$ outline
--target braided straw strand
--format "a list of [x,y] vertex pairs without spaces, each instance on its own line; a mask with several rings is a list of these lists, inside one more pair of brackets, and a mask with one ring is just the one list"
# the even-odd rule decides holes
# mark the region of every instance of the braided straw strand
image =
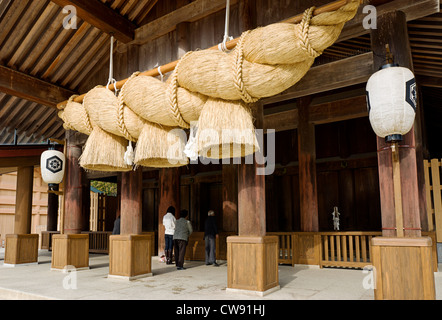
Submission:
[[302,20],[300,24],[301,26],[301,36],[300,41],[302,45],[302,49],[308,54],[312,57],[315,58],[321,55],[322,53],[315,50],[310,43],[309,34],[310,23],[313,16],[313,13],[315,9],[315,7],[311,7],[305,11]]
[[185,128],[190,128],[190,124],[185,121],[182,116],[178,106],[178,101],[177,97],[178,91],[178,72],[180,63],[193,52],[189,51],[183,56],[177,64],[173,73],[171,76],[171,81],[168,87],[167,86],[166,94],[172,116],[176,122],[178,126]]
[[[124,121],[124,109],[126,106],[124,102],[124,86],[125,88],[124,84],[120,91],[119,95],[118,112],[118,126],[120,130],[120,131],[126,139],[132,141],[136,142],[137,139],[135,138],[130,134]],[[139,75],[141,73],[139,72],[135,72],[129,77],[127,83],[131,79]]]
[[243,50],[243,45],[246,37],[251,31],[247,31],[242,34],[240,39],[237,45],[236,51],[236,56],[234,60],[234,84],[240,95],[242,100],[247,103],[253,103],[259,100],[251,96],[247,91],[244,84],[243,79],[243,63],[244,59]]

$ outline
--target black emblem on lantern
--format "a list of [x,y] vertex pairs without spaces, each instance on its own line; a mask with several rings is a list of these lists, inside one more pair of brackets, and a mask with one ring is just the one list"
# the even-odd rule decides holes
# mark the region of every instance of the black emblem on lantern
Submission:
[[55,173],[59,172],[61,171],[63,166],[63,162],[60,158],[56,156],[52,156],[46,160],[46,167],[50,172]]
[[406,102],[408,102],[414,110],[416,112],[417,93],[416,86],[416,82],[414,78],[413,78],[406,82]]

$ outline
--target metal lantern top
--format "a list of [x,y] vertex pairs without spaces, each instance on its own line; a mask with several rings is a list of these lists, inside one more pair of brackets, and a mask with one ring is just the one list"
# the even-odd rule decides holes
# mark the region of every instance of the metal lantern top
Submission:
[[367,102],[370,124],[377,135],[384,138],[388,141],[395,141],[402,140],[402,136],[409,132],[413,126],[416,112],[417,100],[417,94],[415,77],[411,70],[389,63],[384,66],[370,77],[366,85]]

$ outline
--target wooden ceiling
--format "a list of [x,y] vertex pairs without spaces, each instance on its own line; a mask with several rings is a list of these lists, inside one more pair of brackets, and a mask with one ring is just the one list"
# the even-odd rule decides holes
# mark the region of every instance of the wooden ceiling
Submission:
[[[0,0],[0,65],[27,75],[68,90],[67,92],[75,93],[78,87],[89,75],[96,65],[104,59],[108,59],[109,53],[110,36],[81,19],[77,19],[77,29],[65,29],[62,22],[68,14],[62,12],[62,7],[51,1],[37,0]],[[56,109],[51,107],[10,95],[4,92],[0,92],[0,144],[9,144],[14,142],[14,133],[17,128],[17,143],[36,143],[51,137],[59,139],[64,138],[64,131],[62,121],[58,118]],[[121,0],[99,0],[136,25],[140,24],[155,4],[157,0],[139,0],[135,1]]]
[[[102,30],[113,26],[105,25],[100,29],[81,19],[77,19],[77,29],[64,29],[62,23],[67,14],[61,11],[64,0],[0,0],[0,144],[12,144],[15,138],[17,143],[37,143],[48,138],[63,139],[64,130],[53,104],[55,100],[63,101],[70,95],[77,92],[80,85],[86,81],[93,71],[109,59],[109,50],[110,36]],[[408,22],[415,72],[422,82],[440,86],[442,81],[442,12]],[[149,15],[155,8],[157,0],[100,0],[106,10],[97,10],[96,16],[109,9],[118,14],[122,21],[126,20],[130,30],[145,25],[152,20]],[[370,51],[370,35],[364,35],[340,42],[327,49],[320,61],[324,62],[341,59]],[[2,86],[2,79],[7,82],[7,77],[29,82],[27,90],[41,90],[39,99],[28,99],[26,95],[14,97],[7,88],[7,83]],[[83,3],[86,9],[89,0],[82,0],[77,3]]]

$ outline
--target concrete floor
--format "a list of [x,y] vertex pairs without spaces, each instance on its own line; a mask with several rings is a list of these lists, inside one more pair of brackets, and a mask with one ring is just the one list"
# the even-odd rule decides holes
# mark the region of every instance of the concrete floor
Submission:
[[[225,261],[221,261],[219,267],[207,266],[202,262],[196,261],[185,261],[186,270],[179,271],[172,265],[167,265],[159,261],[158,257],[152,257],[152,270],[153,276],[131,281],[108,278],[108,255],[90,254],[90,269],[66,273],[50,270],[51,264],[51,253],[46,250],[40,250],[38,264],[24,266],[8,267],[3,265],[4,255],[4,248],[0,252],[0,300],[21,299],[96,300],[278,300],[374,300],[373,291],[370,287],[371,282],[370,273],[362,270],[327,268],[320,269],[315,267],[279,265],[279,273],[280,289],[263,297],[240,293],[227,292],[226,288],[227,280],[227,266]],[[437,299],[442,300],[442,273],[436,272],[435,277]]]

